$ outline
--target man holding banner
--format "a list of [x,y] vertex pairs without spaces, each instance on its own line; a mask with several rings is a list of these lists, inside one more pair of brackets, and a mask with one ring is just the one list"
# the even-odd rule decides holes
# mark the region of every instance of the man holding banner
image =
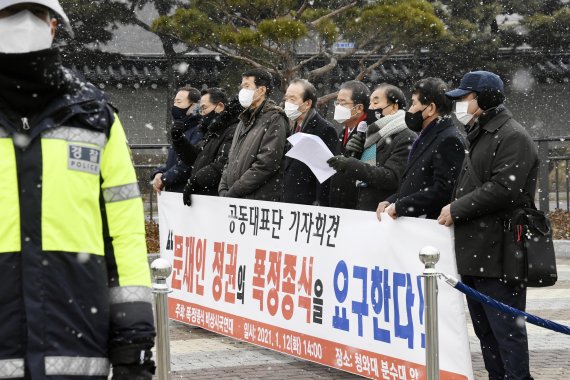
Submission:
[[379,204],[377,210],[378,219],[385,212],[394,219],[401,216],[418,217],[424,216],[428,219],[436,219],[442,207],[449,202],[465,153],[463,138],[448,115],[451,110],[451,102],[446,97],[447,85],[440,78],[426,78],[417,82],[414,86],[412,96],[412,103],[405,116],[405,122],[409,129],[420,134],[412,145],[408,158],[407,166],[403,174],[398,191]]
[[[523,284],[508,284],[503,281],[503,250],[501,245],[503,233],[503,219],[507,212],[528,203],[533,204],[538,166],[537,149],[527,132],[504,106],[503,82],[497,74],[484,71],[476,71],[465,74],[458,88],[445,94],[455,101],[455,113],[459,121],[466,126],[471,149],[466,158],[455,189],[454,201],[442,209],[438,221],[447,226],[455,225],[455,248],[458,270],[465,284],[503,303],[524,311],[526,304],[526,289]],[[475,332],[479,339],[486,369],[489,373],[489,379],[509,379],[530,380],[528,344],[524,321],[490,308],[468,298],[468,305]]]
[[271,74],[264,69],[253,69],[243,73],[241,88],[238,98],[245,111],[239,116],[240,120],[235,132],[228,158],[228,162],[223,172],[218,189],[220,196],[272,201],[278,201],[281,197],[284,152],[289,127],[285,112],[268,97],[273,87]]

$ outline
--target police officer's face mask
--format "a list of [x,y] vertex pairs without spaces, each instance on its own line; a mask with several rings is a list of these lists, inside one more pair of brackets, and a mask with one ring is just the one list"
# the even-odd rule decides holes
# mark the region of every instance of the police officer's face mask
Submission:
[[53,40],[50,25],[46,21],[41,19],[28,10],[23,10],[11,16],[0,18],[0,53],[5,53],[9,54],[33,52],[50,48]]

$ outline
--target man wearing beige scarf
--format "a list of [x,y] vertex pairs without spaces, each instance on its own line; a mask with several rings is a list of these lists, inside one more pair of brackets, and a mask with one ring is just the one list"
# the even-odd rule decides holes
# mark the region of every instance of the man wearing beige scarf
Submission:
[[410,148],[417,135],[408,128],[405,123],[405,97],[403,93],[398,87],[387,84],[379,84],[370,97],[370,104],[366,120],[369,124],[365,137],[357,134],[353,135],[346,145],[346,150],[355,152],[358,158],[337,156],[332,158],[329,163],[333,168],[352,179],[357,189],[357,209],[362,210],[375,211],[378,203],[384,200],[398,189],[401,177],[405,169]]

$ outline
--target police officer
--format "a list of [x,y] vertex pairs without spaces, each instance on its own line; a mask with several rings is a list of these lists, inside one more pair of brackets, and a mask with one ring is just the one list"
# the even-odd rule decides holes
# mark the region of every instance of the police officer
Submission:
[[57,22],[51,15],[58,14],[69,29],[69,21],[57,0],[0,0],[0,172],[4,175],[0,187],[0,270],[3,276],[0,287],[0,379],[107,379],[111,364],[115,380],[150,380],[155,369],[151,354],[155,335],[151,304],[150,279],[146,256],[143,207],[123,128],[118,118],[101,93],[94,86],[79,79],[61,65],[58,49],[51,47]]

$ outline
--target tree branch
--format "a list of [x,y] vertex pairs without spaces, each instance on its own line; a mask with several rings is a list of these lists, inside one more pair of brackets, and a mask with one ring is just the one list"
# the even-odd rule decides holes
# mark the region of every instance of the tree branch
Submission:
[[314,55],[300,62],[290,70],[295,71],[296,71],[301,69],[302,67],[311,62],[322,55],[321,53]]
[[337,92],[330,93],[321,97],[320,96],[317,100],[317,105],[320,105],[318,106],[325,104],[338,96],[338,90]]
[[278,68],[268,62],[265,64],[260,63],[248,57],[233,53],[226,49],[219,46],[215,46],[210,44],[209,47],[210,49],[219,53],[227,56],[231,58],[245,62],[252,65],[256,68],[263,68],[269,71],[273,74],[278,74]]
[[210,4],[217,8],[217,9],[221,11],[228,17],[232,19],[238,20],[251,26],[257,27],[257,23],[254,21],[241,16],[235,15],[237,14],[232,14],[226,10],[226,8],[223,4],[221,5],[216,2],[208,2],[208,4]]
[[317,25],[322,21],[329,18],[333,17],[347,10],[352,8],[358,4],[357,0],[345,6],[335,10],[327,14],[322,16],[315,20],[311,22],[311,26],[315,27]]
[[402,49],[402,47],[398,47],[392,49],[373,64],[367,67],[358,74],[355,79],[360,81],[363,80],[365,76],[378,67],[387,61],[392,55],[396,53]]
[[333,55],[325,52],[324,54],[329,58],[329,63],[324,66],[321,67],[313,70],[309,72],[309,79],[310,81],[329,72],[337,66],[338,62],[337,58]]
[[133,11],[133,13],[130,18],[133,23],[138,26],[149,32],[154,33],[151,29],[149,25],[143,22],[139,19],[137,18],[135,13]]
[[274,54],[276,54],[282,57],[287,58],[290,56],[287,52],[280,50],[276,48],[272,48],[272,47],[264,43],[262,43],[261,42],[260,47]]
[[374,54],[378,52],[378,51],[383,45],[377,44],[379,45],[375,45],[374,48],[370,49],[370,51],[368,51],[366,55],[365,55],[360,59],[358,64],[360,68],[364,69],[364,61],[371,57]]
[[294,17],[294,18],[298,20],[302,15],[309,4],[309,0],[304,0],[303,4],[302,5],[296,13]]

